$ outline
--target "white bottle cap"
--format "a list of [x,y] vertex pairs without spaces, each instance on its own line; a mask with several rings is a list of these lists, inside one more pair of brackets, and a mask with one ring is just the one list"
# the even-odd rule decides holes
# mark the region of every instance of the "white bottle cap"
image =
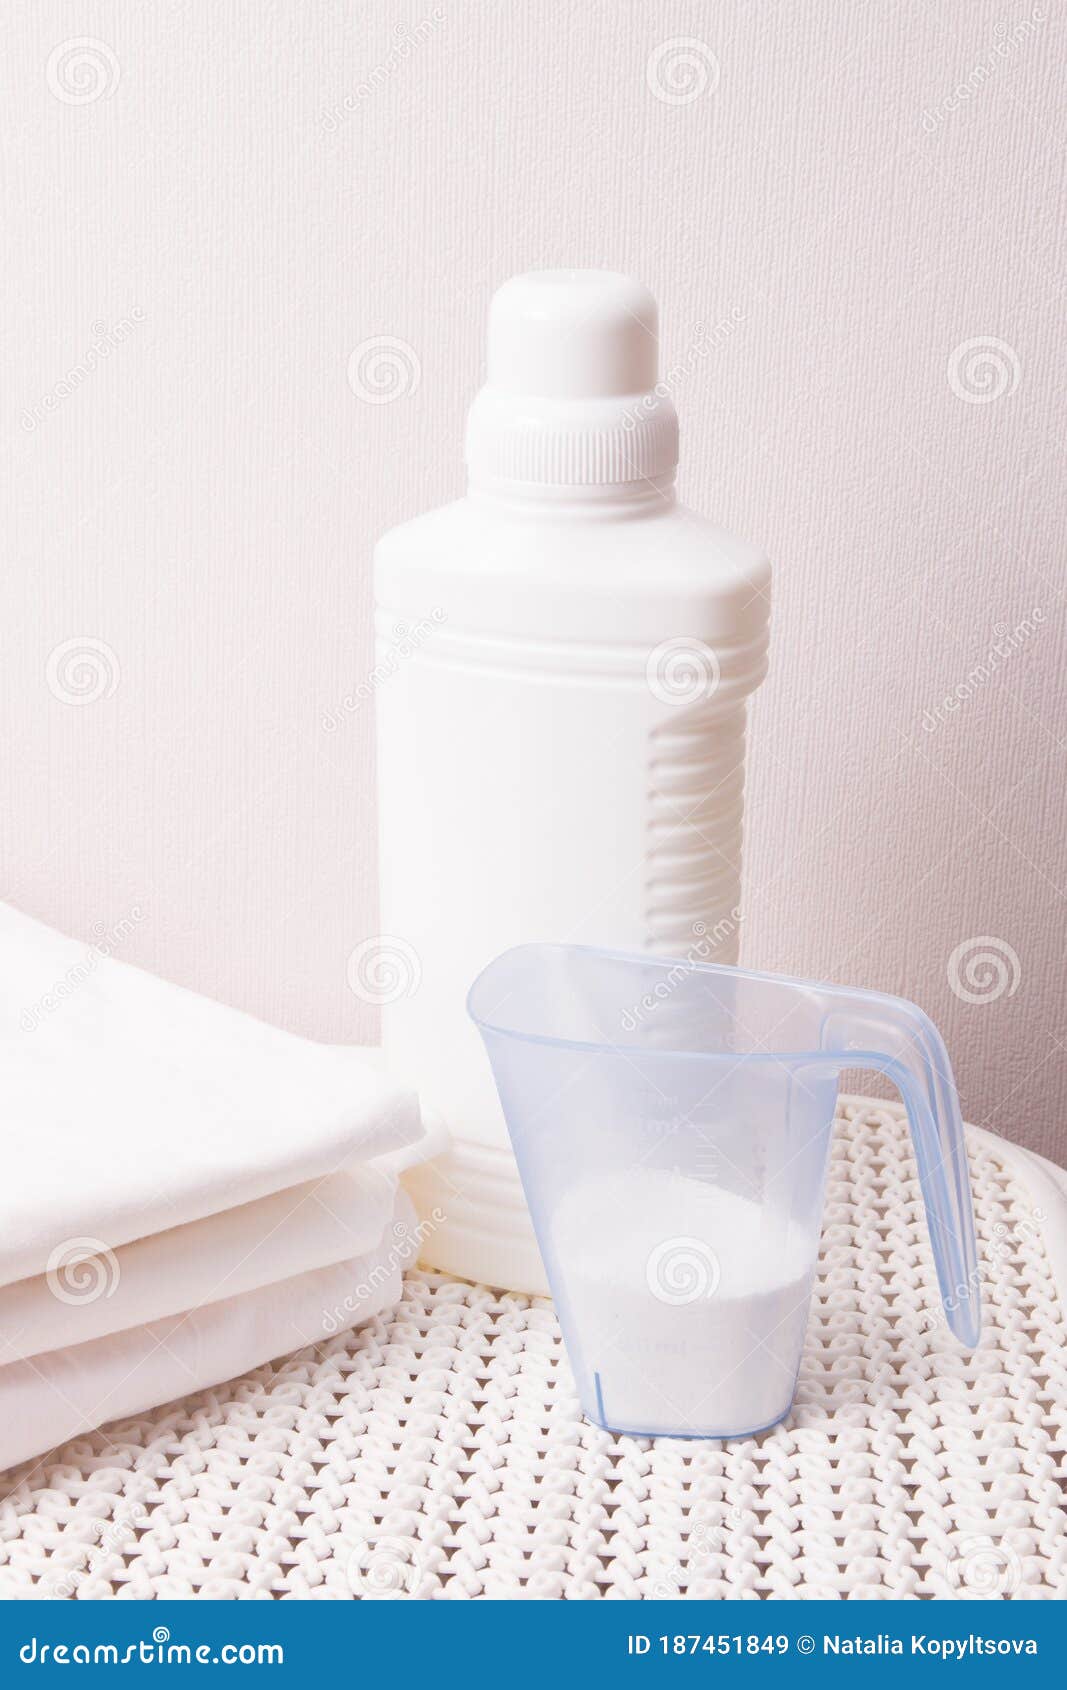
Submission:
[[611,271],[560,270],[528,273],[507,281],[492,298],[489,319],[487,380],[471,407],[467,433],[467,460],[472,479],[480,483],[499,481],[565,486],[635,482],[670,475],[677,464],[677,418],[669,397],[658,388],[658,316],[655,301],[643,284]]

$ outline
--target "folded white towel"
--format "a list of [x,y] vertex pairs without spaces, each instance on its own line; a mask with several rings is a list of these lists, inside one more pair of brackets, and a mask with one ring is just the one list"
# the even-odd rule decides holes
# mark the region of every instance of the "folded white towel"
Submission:
[[0,1470],[103,1425],[237,1376],[273,1358],[325,1339],[388,1308],[399,1300],[402,1270],[417,1255],[417,1234],[409,1201],[400,1191],[390,1223],[376,1247],[368,1253],[181,1314],[0,1367]]
[[0,1285],[46,1271],[54,1250],[86,1236],[116,1247],[415,1143],[422,1131],[416,1096],[377,1073],[361,1052],[297,1038],[69,939],[0,904],[0,1119],[4,1126],[5,1178],[0,1188]]
[[396,1179],[373,1166],[308,1182],[217,1214],[128,1243],[117,1250],[91,1250],[92,1239],[72,1247],[50,1272],[0,1287],[0,1365],[80,1343],[237,1295],[369,1251],[379,1242],[384,1216],[392,1212]]
[[408,1204],[396,1185],[400,1169],[438,1147],[421,1122],[417,1100],[357,1049],[316,1045],[178,988],[0,905],[0,1105],[6,1160],[0,1191],[0,1468],[91,1426],[220,1380],[373,1313],[398,1291],[400,1269],[419,1253]]

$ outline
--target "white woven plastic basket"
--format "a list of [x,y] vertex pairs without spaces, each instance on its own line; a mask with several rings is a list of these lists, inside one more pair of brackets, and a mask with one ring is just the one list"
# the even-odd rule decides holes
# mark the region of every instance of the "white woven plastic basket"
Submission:
[[135,1421],[115,1424],[0,1478],[0,1596],[98,1597],[882,1597],[1017,1598],[1067,1596],[1067,1322],[1067,1175],[990,1135],[969,1128],[985,1311],[983,1342],[968,1358],[945,1330],[906,1125],[897,1107],[859,1099],[842,1102],[829,1184],[820,1267],[795,1405],[786,1423],[757,1437],[723,1443],[615,1438],[581,1419],[551,1304],[421,1272],[409,1274],[402,1303],[391,1315]]

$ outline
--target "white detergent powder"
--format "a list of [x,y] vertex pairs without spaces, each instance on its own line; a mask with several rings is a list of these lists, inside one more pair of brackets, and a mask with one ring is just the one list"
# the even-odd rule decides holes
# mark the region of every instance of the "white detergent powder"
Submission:
[[587,1413],[615,1430],[729,1436],[755,1430],[780,1418],[789,1407],[803,1343],[816,1242],[765,1205],[670,1171],[637,1169],[578,1184],[559,1202],[552,1224],[556,1280],[571,1358]]

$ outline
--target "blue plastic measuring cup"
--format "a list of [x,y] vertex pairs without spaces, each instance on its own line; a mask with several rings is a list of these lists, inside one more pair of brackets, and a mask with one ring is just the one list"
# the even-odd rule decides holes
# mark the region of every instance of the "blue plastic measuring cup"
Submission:
[[840,1070],[878,1069],[897,1086],[907,1110],[947,1327],[969,1348],[978,1343],[980,1310],[973,1211],[959,1104],[947,1054],[936,1028],[917,1006],[895,997],[728,967],[567,946],[531,945],[508,950],[478,975],[467,1006],[485,1041],[585,1414],[608,1429],[646,1435],[729,1437],[757,1431],[784,1417],[792,1403],[819,1243],[824,1188]]

